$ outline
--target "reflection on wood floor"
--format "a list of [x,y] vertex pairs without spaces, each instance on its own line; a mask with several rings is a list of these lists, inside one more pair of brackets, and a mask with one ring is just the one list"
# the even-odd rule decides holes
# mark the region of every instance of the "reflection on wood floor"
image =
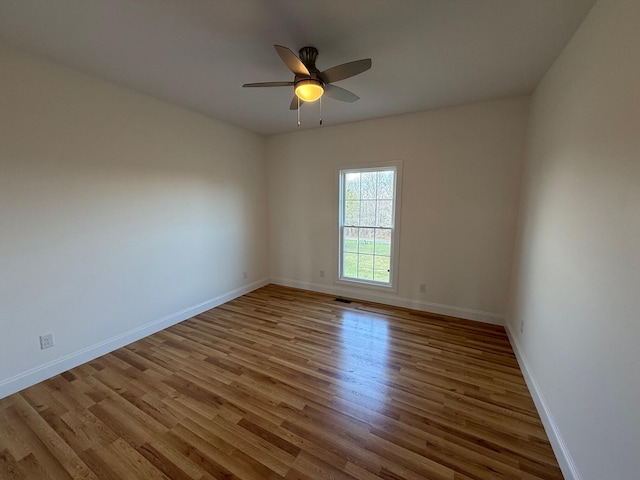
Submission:
[[363,302],[341,303],[326,295],[269,285],[0,401],[0,479],[365,479],[562,479],[561,474],[503,328],[499,327]]

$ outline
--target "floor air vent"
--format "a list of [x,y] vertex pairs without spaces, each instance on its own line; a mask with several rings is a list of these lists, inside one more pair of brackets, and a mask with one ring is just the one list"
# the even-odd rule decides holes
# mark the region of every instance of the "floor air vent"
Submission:
[[343,303],[350,304],[351,302],[351,301],[346,299],[340,298],[335,298],[335,301]]

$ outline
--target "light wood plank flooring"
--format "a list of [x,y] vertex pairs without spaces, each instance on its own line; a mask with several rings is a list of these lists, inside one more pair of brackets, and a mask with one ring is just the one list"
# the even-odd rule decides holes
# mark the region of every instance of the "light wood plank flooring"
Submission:
[[561,474],[503,328],[364,302],[341,303],[326,295],[270,285],[11,396],[0,400],[0,479],[323,479],[452,480],[475,479],[562,479]]

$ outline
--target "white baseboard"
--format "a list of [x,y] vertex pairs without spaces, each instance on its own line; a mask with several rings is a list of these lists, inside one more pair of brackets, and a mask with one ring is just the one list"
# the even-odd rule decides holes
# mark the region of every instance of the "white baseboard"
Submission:
[[510,324],[506,321],[505,328],[511,344],[527,385],[529,389],[550,442],[557,459],[565,480],[581,480],[581,476],[566,445],[560,432],[557,424],[541,391],[525,357],[521,346],[517,338],[514,334]]
[[199,314],[266,285],[269,283],[268,279],[264,279],[236,289],[199,304],[187,308],[88,347],[16,375],[0,382],[0,399],[94,359]]
[[360,289],[356,287],[352,288],[341,285],[325,285],[280,278],[271,278],[271,283],[307,290],[315,291],[332,295],[344,296],[356,299],[380,303],[433,313],[498,325],[504,325],[504,315],[500,314],[428,302],[400,297],[394,294],[389,294],[377,291],[373,292]]

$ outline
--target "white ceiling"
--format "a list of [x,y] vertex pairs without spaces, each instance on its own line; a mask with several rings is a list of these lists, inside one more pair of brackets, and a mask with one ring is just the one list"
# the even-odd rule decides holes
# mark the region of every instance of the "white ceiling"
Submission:
[[[0,40],[75,68],[262,134],[296,131],[296,113],[289,110],[293,87],[242,89],[242,83],[294,79],[273,48],[273,44],[282,44],[295,51],[308,44],[319,49],[317,64],[320,70],[342,63],[372,57],[373,69],[336,84],[362,97],[352,105],[327,98],[322,103],[324,125],[328,125],[531,93],[596,0],[219,0],[0,0]],[[302,128],[316,128],[319,115],[317,103],[302,106]]]

